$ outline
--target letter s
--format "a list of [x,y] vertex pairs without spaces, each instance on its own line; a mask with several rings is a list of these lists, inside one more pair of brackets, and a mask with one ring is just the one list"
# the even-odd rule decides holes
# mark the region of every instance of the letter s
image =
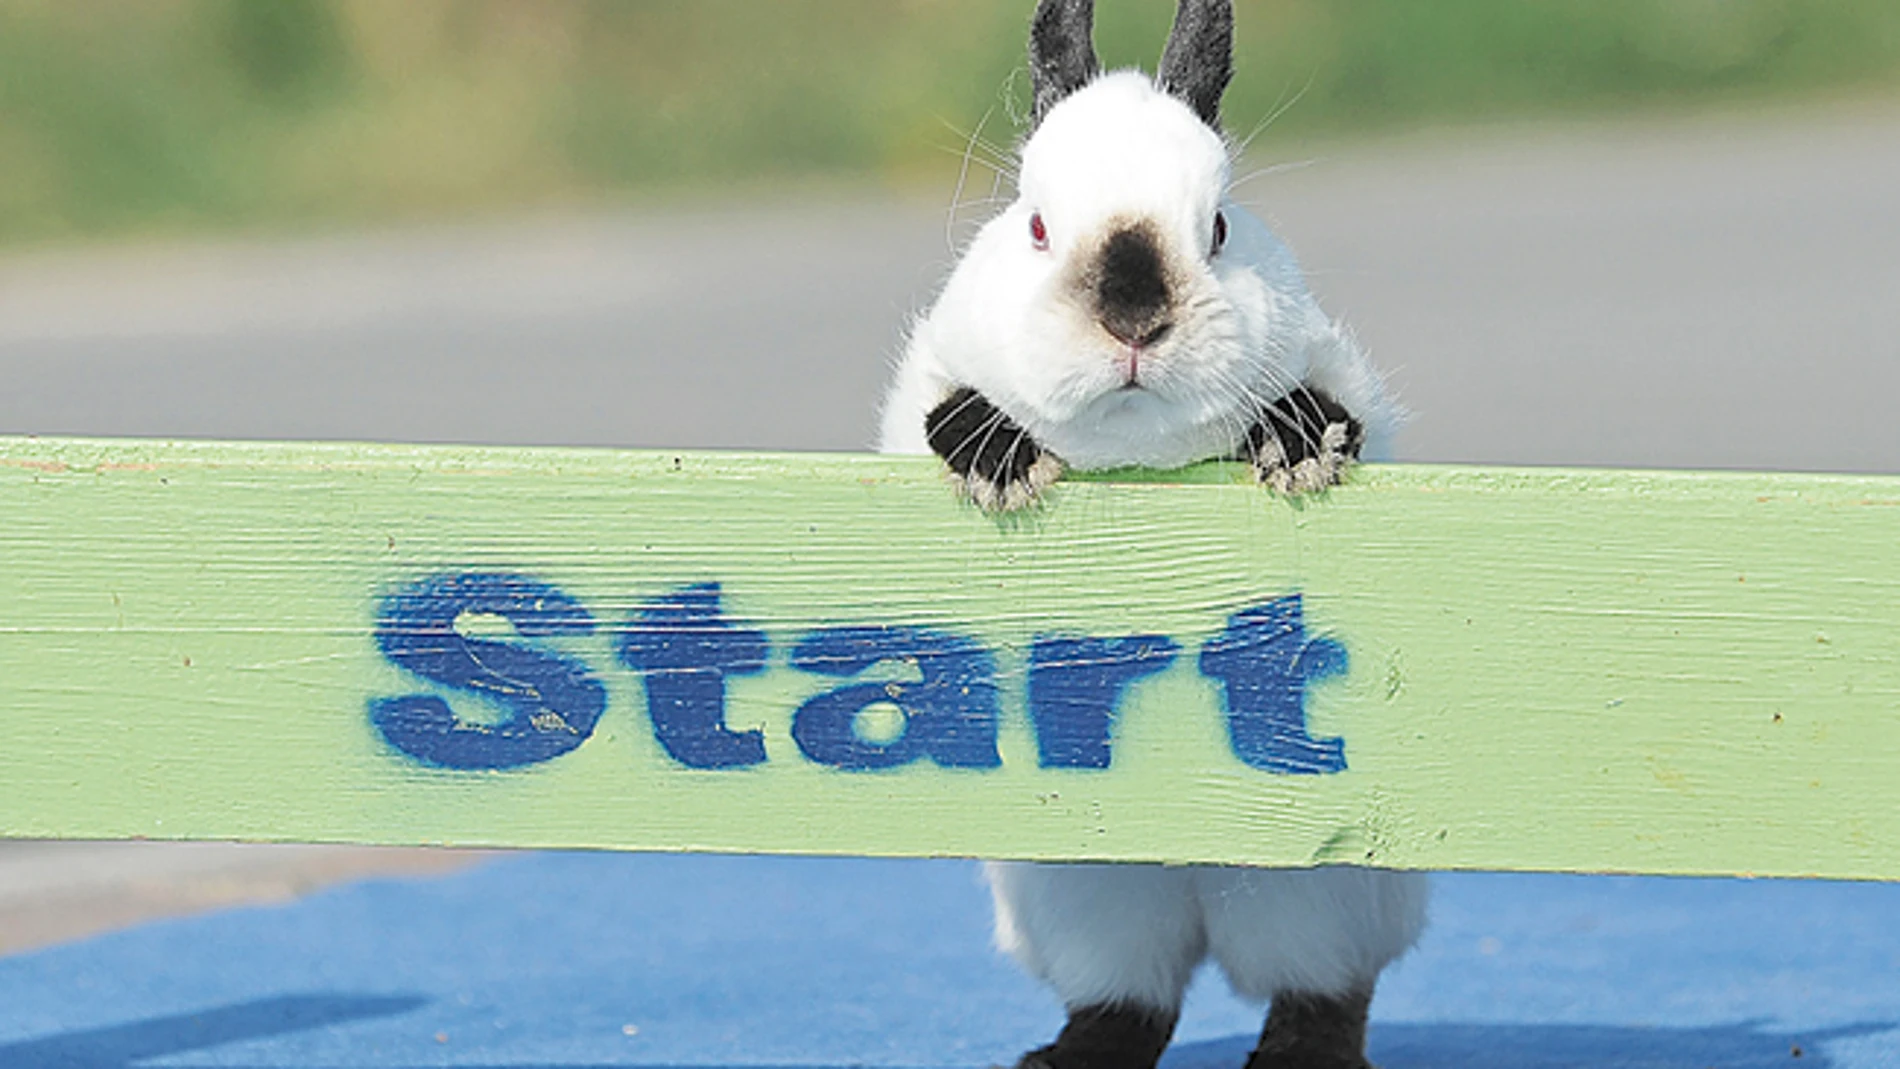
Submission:
[[457,618],[470,614],[505,617],[523,639],[592,633],[595,623],[583,607],[557,588],[515,573],[443,573],[406,585],[383,601],[374,634],[381,652],[393,664],[425,680],[477,695],[501,706],[509,715],[497,724],[461,720],[441,696],[419,694],[371,700],[369,718],[390,746],[423,763],[450,769],[510,769],[546,761],[580,746],[591,734],[608,701],[604,686],[578,661],[529,644],[473,638],[456,631]]

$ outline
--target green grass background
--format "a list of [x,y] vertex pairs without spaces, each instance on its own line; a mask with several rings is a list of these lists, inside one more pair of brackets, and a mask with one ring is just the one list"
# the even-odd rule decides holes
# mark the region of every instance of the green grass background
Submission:
[[[726,184],[841,177],[905,183],[954,167],[966,131],[989,113],[986,137],[1007,145],[1028,90],[1019,71],[1029,0],[0,0],[0,242],[15,243],[251,227],[440,217]],[[1226,107],[1231,127],[1243,133],[1291,101],[1266,140],[1339,135],[1431,123],[1739,103],[1900,86],[1900,3],[1895,0],[1240,0],[1239,75]],[[1098,42],[1107,63],[1152,65],[1173,10],[1171,0],[1101,0]]]

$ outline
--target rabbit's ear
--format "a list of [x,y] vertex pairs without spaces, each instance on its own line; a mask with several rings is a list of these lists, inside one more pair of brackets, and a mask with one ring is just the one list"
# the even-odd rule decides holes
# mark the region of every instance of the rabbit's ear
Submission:
[[1092,41],[1093,0],[1041,0],[1033,17],[1029,44],[1030,68],[1034,93],[1032,125],[1038,125],[1050,109],[1071,93],[1085,85],[1100,72]]
[[1218,131],[1220,101],[1232,76],[1233,12],[1231,0],[1180,0],[1174,27],[1162,58],[1157,82],[1161,88],[1184,101],[1208,124]]

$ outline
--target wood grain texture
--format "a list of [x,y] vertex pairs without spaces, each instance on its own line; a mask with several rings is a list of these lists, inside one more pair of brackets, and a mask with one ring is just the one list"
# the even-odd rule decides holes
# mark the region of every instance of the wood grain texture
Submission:
[[[1221,466],[1139,481],[1071,480],[1036,514],[997,521],[954,502],[931,460],[442,447],[0,440],[0,832],[17,837],[166,838],[1050,858],[1900,878],[1900,479],[1868,477],[1371,466],[1320,501],[1280,501]],[[524,640],[486,618],[463,623],[513,646],[557,650],[606,690],[606,711],[570,752],[511,771],[434,768],[393,748],[367,714],[377,699],[435,692],[474,726],[496,719],[493,703],[424,682],[382,657],[372,635],[393,591],[448,573],[524,574],[570,595],[598,624],[593,633]],[[817,629],[901,624],[966,637],[991,653],[1001,708],[997,767],[845,771],[804,757],[790,735],[794,709],[843,682],[790,667],[787,652]],[[716,581],[726,614],[770,636],[770,667],[728,680],[727,724],[763,732],[766,762],[722,771],[685,768],[657,743],[642,677],[616,658],[617,629],[671,592]],[[1343,646],[1350,670],[1306,689],[1311,733],[1344,739],[1344,772],[1289,776],[1246,765],[1228,744],[1219,688],[1195,662],[1235,612],[1296,594],[1313,637]],[[1132,684],[1121,702],[1108,769],[1043,768],[1025,701],[1030,643],[1036,636],[1169,636],[1181,651],[1170,669]],[[901,685],[905,664],[868,673]]]

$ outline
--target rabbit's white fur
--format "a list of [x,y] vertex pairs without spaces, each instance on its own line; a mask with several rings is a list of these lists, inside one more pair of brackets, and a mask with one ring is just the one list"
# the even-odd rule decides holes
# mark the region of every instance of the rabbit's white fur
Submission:
[[[1053,107],[1022,151],[1018,198],[978,232],[933,308],[915,326],[883,411],[881,450],[927,454],[924,417],[958,385],[975,388],[1069,466],[1088,470],[1135,465],[1166,468],[1235,453],[1260,406],[1304,384],[1328,392],[1365,425],[1367,458],[1385,456],[1399,413],[1361,349],[1314,301],[1290,252],[1257,217],[1225,199],[1229,176],[1228,146],[1191,109],[1136,70],[1106,74]],[[1067,285],[1072,274],[1117,223],[1148,221],[1161,233],[1181,315],[1170,335],[1142,355],[1143,391],[1123,390],[1126,347],[1107,334]],[[1208,259],[1217,209],[1227,218],[1229,238],[1218,256]],[[1029,239],[1030,216],[1040,212],[1048,229],[1049,249],[1037,250]]]
[[[926,454],[925,415],[959,387],[973,387],[1062,461],[1077,468],[1168,467],[1235,454],[1262,406],[1304,385],[1327,392],[1365,425],[1365,456],[1383,456],[1400,413],[1354,339],[1317,307],[1290,252],[1258,219],[1226,199],[1231,165],[1227,144],[1191,109],[1138,71],[1101,75],[1051,108],[1021,152],[1018,198],[978,233],[932,309],[915,324],[883,412],[882,451]],[[1413,944],[1424,922],[1426,883],[1419,875],[1346,868],[1288,871],[1216,867],[991,863],[987,870],[995,897],[997,942],[1053,987],[1069,1007],[1128,1003],[1172,1012],[1194,970],[1211,953],[1241,995],[1265,1000],[1278,990],[1333,994],[1369,990],[1382,968]],[[1158,232],[1178,316],[1170,334],[1140,355],[1143,390],[1126,390],[1128,347],[1106,333],[1071,282],[1111,231],[1134,223]],[[1210,258],[1217,210],[1230,229],[1225,247]],[[1048,249],[1035,248],[1029,221],[1038,212],[1047,227]]]
[[1210,954],[1241,997],[1263,1001],[1282,991],[1337,995],[1370,989],[1383,968],[1412,946],[1425,922],[1426,884],[1423,875],[1346,867],[1280,871],[1232,867],[990,862],[985,865],[995,903],[997,944],[1053,989],[1068,1007],[1126,1003],[1168,1011],[1177,1008],[1194,969]]

